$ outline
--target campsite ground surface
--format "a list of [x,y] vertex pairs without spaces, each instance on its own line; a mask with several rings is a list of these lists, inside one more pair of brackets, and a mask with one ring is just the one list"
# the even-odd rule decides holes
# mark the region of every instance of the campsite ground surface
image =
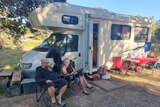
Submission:
[[[97,87],[95,87],[91,90],[90,91],[91,95],[87,96],[81,93],[81,90],[80,90],[75,94],[77,95],[69,95],[65,101],[68,105],[68,107],[160,107],[160,79],[160,75],[159,70],[156,74],[152,75],[148,70],[146,73],[137,74],[131,73],[130,76],[122,76],[118,74],[112,74],[113,80],[127,84],[126,86],[116,90],[109,92],[104,91]],[[36,103],[35,98],[35,94],[32,94],[28,95],[24,95],[16,97],[8,98],[7,98],[2,95],[0,97],[0,107],[43,107],[43,104],[41,103]]]

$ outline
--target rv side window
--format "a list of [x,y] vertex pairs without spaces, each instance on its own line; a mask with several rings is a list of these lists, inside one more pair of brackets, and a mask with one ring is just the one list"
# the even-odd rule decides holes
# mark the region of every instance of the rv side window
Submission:
[[134,34],[135,32],[135,36],[134,41],[137,42],[145,42],[148,38],[148,32],[149,28],[147,27],[142,27],[136,26],[135,29]]
[[68,35],[67,38],[67,50],[65,51],[69,52],[73,52],[78,51],[78,35]]
[[111,29],[111,40],[129,40],[131,36],[131,26],[127,25],[126,25],[112,24]]
[[63,15],[62,18],[62,22],[65,24],[70,24],[77,25],[79,22],[79,20],[77,16],[75,16]]

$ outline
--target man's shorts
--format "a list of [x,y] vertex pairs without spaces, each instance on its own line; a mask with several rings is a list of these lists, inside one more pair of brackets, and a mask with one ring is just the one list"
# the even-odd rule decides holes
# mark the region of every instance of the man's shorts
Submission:
[[58,79],[53,81],[50,83],[46,83],[47,87],[49,88],[53,86],[55,88],[56,88],[60,89],[66,85],[67,85],[67,81],[64,79]]

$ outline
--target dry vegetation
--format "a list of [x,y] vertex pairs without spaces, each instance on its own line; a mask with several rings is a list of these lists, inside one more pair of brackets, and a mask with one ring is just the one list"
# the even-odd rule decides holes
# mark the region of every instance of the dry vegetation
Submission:
[[143,72],[139,73],[130,72],[129,75],[130,76],[124,76],[116,74],[112,74],[112,77],[123,80],[134,85],[137,85],[145,88],[149,91],[154,92],[152,93],[159,94],[160,96],[160,70],[156,69],[154,69],[154,73],[152,75],[152,71],[147,69],[146,68]]

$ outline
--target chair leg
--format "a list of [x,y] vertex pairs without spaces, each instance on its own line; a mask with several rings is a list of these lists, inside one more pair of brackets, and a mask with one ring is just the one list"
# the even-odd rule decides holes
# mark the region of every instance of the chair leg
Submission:
[[49,107],[49,106],[45,100],[45,98],[43,96],[47,89],[46,87],[40,94],[42,95],[38,96],[38,87],[37,85],[36,92],[36,100],[38,103],[41,99],[42,98],[45,105],[45,107]]
[[45,101],[44,97],[42,97],[45,105],[45,107],[49,107],[49,104],[48,106],[47,101]]
[[156,71],[155,70],[158,62],[156,61],[153,66],[152,70],[152,74],[156,73]]
[[36,86],[36,100],[38,103],[46,91],[48,89],[46,88],[45,87],[43,91],[42,91],[40,96],[38,98],[38,86]]

